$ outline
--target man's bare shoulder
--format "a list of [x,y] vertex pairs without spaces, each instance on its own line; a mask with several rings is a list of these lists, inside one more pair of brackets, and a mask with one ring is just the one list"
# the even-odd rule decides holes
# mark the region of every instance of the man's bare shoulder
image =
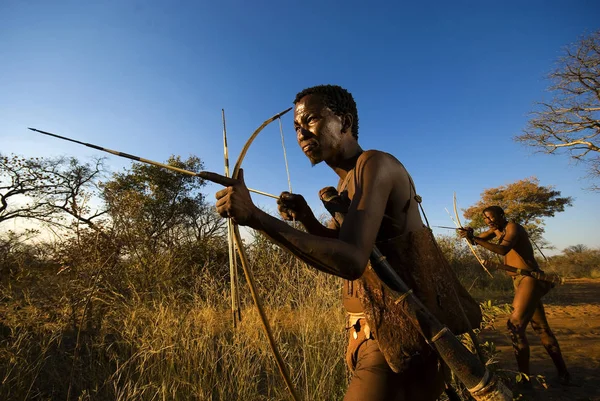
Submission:
[[378,150],[368,150],[363,152],[359,158],[357,162],[358,166],[363,166],[368,163],[388,168],[396,168],[400,171],[405,171],[405,169],[401,162],[395,157],[389,153]]
[[524,228],[519,224],[515,222],[511,221],[509,221],[506,225],[506,231],[510,231],[517,232],[519,231]]
[[368,182],[377,188],[388,188],[392,191],[400,190],[403,193],[408,190],[410,180],[406,178],[409,177],[407,170],[404,167],[395,157],[388,153],[376,150],[370,150],[363,152],[357,161],[356,170],[356,174],[363,179],[360,181],[364,183]]

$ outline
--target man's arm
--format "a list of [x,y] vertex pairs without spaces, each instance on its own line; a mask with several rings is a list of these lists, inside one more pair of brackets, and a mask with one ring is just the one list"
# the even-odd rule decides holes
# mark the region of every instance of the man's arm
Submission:
[[[374,152],[360,158],[356,171],[358,184],[350,208],[340,229],[338,238],[331,238],[309,234],[295,229],[284,222],[267,214],[254,206],[242,178],[235,184],[217,193],[217,210],[222,216],[231,217],[239,224],[246,225],[261,231],[277,243],[307,263],[320,270],[350,280],[355,280],[361,276],[366,266],[375,241],[394,182],[401,182],[399,165],[382,153]],[[402,168],[401,173],[406,174]]]
[[474,230],[470,226],[465,228],[457,228],[457,232],[461,238],[466,239],[470,244],[474,245],[476,244],[475,239],[479,239],[483,241],[488,241],[494,238],[496,234],[494,229],[489,230],[477,236],[474,235]]
[[478,239],[482,240],[483,241],[488,241],[496,237],[496,234],[494,229],[492,229],[473,237],[473,240]]
[[495,253],[502,255],[505,255],[513,248],[516,243],[518,235],[518,227],[514,222],[509,222],[505,228],[506,232],[501,243],[499,244],[494,244],[485,240],[480,237],[473,237],[475,243]]
[[330,223],[328,228],[320,223],[313,215],[313,219],[309,220],[302,221],[303,225],[308,232],[310,234],[322,237],[333,238],[338,238],[339,233],[339,229],[335,229]]

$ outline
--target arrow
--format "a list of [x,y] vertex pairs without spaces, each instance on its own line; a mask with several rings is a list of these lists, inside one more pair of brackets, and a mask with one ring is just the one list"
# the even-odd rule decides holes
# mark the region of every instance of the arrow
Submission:
[[[175,167],[170,165],[154,161],[130,154],[106,148],[93,144],[80,141],[34,128],[27,127],[31,130],[46,135],[72,142],[121,157],[127,158],[136,161],[161,167],[169,170],[188,175],[195,176],[211,181],[210,176],[207,172],[198,172],[198,173]],[[265,192],[249,188],[247,189],[250,191],[265,196],[270,197],[275,199],[279,199],[279,197]]]

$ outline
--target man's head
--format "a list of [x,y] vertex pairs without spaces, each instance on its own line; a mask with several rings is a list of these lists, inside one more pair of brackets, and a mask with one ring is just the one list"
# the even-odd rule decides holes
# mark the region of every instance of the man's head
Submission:
[[358,136],[358,118],[356,104],[352,96],[347,90],[335,85],[320,85],[305,89],[297,94],[295,99],[294,122],[298,143],[314,165],[324,160],[330,160],[343,151],[349,141],[356,143]]
[[493,205],[488,207],[483,210],[484,221],[490,228],[497,229],[503,229],[507,222],[504,211],[500,206]]

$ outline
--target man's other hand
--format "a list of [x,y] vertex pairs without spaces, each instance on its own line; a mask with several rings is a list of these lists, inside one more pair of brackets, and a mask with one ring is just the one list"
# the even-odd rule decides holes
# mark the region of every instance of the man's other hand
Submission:
[[283,219],[287,221],[296,221],[303,222],[311,213],[310,209],[306,201],[302,195],[289,193],[291,192],[283,191],[277,201],[278,212]]

